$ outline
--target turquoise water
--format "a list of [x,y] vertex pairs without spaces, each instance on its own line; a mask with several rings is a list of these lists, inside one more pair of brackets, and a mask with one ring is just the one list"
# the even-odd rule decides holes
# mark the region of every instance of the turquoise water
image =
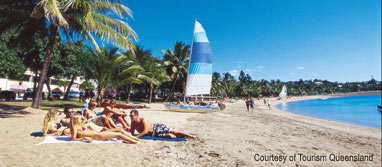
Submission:
[[371,95],[367,96],[352,96],[346,97],[330,98],[323,100],[317,99],[313,100],[299,101],[279,104],[276,107],[282,110],[293,113],[307,116],[348,123],[358,125],[376,128],[381,129],[381,112],[378,112],[377,105],[381,105],[381,95]]

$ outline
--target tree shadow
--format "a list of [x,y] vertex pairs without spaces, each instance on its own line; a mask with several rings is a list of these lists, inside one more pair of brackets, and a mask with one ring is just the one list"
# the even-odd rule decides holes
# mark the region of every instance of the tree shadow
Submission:
[[12,106],[1,104],[0,107],[0,118],[9,118],[20,117],[26,115],[31,114],[31,112],[24,111],[20,111],[22,110],[26,108],[27,107]]

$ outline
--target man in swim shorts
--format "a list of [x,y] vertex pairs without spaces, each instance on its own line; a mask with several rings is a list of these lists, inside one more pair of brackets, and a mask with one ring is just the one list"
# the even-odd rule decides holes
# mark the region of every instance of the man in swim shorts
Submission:
[[139,118],[139,113],[137,110],[133,110],[130,112],[131,126],[131,133],[133,136],[136,129],[139,133],[136,137],[138,138],[142,136],[149,135],[153,137],[176,138],[179,137],[186,137],[195,138],[195,136],[182,132],[173,130],[173,129],[165,125],[160,123],[152,124],[147,121],[143,118]]

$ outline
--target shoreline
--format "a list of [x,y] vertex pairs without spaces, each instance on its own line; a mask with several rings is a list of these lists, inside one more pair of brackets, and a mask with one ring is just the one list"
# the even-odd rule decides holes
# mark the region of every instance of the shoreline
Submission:
[[329,122],[338,123],[342,125],[340,126],[347,125],[364,128],[369,128],[378,130],[382,130],[381,129],[367,126],[358,125],[349,123],[321,118],[314,117],[297,114],[286,111],[283,110],[276,107],[278,105],[282,103],[286,103],[293,102],[311,100],[320,99],[337,98],[341,97],[360,96],[377,95],[381,95],[381,91],[365,91],[361,92],[341,93],[336,94],[324,95],[301,96],[292,96],[292,99],[283,99],[286,101],[282,101],[273,99],[271,106],[273,108],[282,112],[308,118],[316,119]]

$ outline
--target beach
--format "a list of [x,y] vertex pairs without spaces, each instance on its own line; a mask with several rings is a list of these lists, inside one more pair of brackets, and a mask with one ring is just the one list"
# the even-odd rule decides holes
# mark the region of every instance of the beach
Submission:
[[[140,115],[152,123],[163,123],[177,130],[188,132],[199,137],[195,139],[189,139],[184,142],[151,141],[145,140],[145,143],[136,145],[121,143],[99,144],[78,143],[62,144],[50,144],[36,145],[43,141],[43,137],[33,137],[28,134],[40,130],[46,110],[27,108],[14,114],[8,114],[6,118],[0,116],[0,166],[308,166],[381,166],[381,129],[372,128],[331,121],[298,115],[279,110],[274,106],[283,102],[334,97],[330,95],[316,96],[293,97],[289,99],[282,99],[270,98],[272,106],[270,110],[263,104],[263,100],[255,100],[255,112],[247,112],[244,101],[240,100],[230,103],[226,103],[227,108],[220,112],[204,114],[170,112],[166,110],[162,104],[150,104],[150,109],[140,109]],[[373,156],[371,161],[343,161],[335,159],[342,156],[358,156],[362,155]],[[295,161],[288,159],[296,155]],[[316,158],[320,156],[325,158]]]

